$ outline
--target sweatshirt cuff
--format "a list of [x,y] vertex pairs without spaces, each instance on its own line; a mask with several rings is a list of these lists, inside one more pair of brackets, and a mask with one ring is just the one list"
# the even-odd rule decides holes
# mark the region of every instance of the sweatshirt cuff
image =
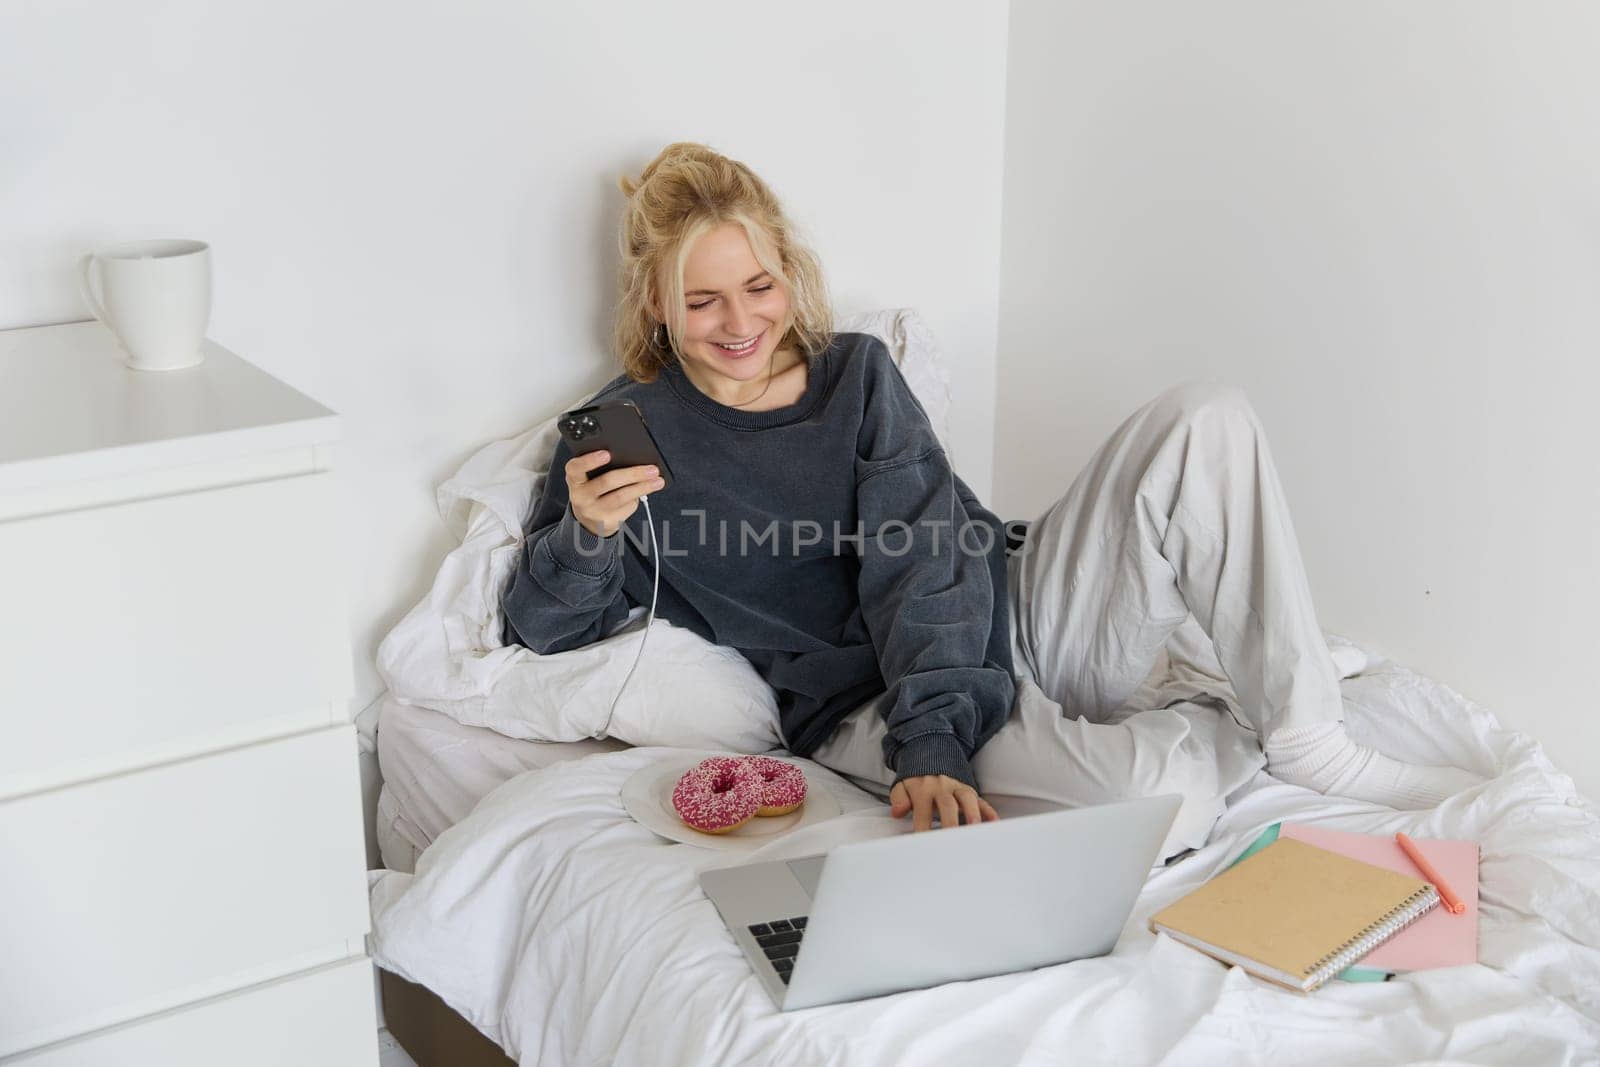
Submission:
[[927,733],[914,738],[899,747],[895,755],[896,785],[901,779],[922,775],[946,775],[961,781],[976,790],[977,785],[970,761],[962,745],[952,732]]
[[601,537],[591,532],[578,521],[569,506],[558,523],[544,538],[544,543],[556,563],[562,568],[591,577],[600,577],[608,574],[619,555],[622,538],[619,530],[606,537]]

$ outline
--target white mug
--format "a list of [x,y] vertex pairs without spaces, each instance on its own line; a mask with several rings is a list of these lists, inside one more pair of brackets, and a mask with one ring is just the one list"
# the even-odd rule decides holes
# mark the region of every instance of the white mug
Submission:
[[[188,240],[155,240],[106,246],[80,258],[79,285],[93,315],[115,335],[127,355],[127,365],[138,370],[173,370],[198,365],[203,359],[202,347],[211,309],[211,268],[209,244]],[[103,300],[97,299],[92,277],[98,264]]]

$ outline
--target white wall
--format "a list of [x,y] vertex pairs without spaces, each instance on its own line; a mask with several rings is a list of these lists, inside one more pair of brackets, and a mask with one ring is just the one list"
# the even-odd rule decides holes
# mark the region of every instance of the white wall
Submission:
[[1600,639],[1600,475],[1600,369],[1600,8],[1586,2],[1430,0],[1285,4],[1262,0],[1103,3],[1014,0],[1010,29],[995,501],[1006,514],[1034,514],[1060,494],[1099,441],[1128,413],[1169,382],[1201,377],[1242,385],[1263,419],[1288,495],[1323,624],[1446,682],[1537,738],[1589,796],[1600,796],[1600,702],[1588,677]]
[[1006,6],[904,1],[776,6],[705,0],[695,3],[255,3],[147,2],[5,5],[0,18],[0,328],[85,318],[71,275],[79,250],[105,242],[164,235],[210,240],[217,270],[211,337],[343,414],[347,444],[341,453],[359,708],[382,691],[371,661],[382,635],[422,595],[450,542],[433,509],[433,488],[485,441],[516,433],[617,372],[606,355],[621,171],[635,173],[667,142],[698,139],[750,164],[771,183],[818,248],[840,312],[914,305],[929,319],[953,364],[952,456],[979,495],[990,493],[1006,35]]

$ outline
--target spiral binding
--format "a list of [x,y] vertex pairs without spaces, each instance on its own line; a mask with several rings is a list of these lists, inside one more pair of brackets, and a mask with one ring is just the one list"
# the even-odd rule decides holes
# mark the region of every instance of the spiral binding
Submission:
[[1314,990],[1440,904],[1440,897],[1434,885],[1426,884],[1405,900],[1395,911],[1314,963],[1309,979],[1308,991]]

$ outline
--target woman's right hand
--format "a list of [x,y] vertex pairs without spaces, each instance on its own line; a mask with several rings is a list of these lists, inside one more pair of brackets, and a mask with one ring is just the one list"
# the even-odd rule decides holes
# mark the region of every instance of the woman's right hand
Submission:
[[604,538],[615,532],[639,508],[639,496],[665,487],[654,465],[619,468],[591,478],[591,472],[605,465],[610,459],[609,453],[603,450],[573,457],[565,466],[570,505],[575,517],[591,533]]

